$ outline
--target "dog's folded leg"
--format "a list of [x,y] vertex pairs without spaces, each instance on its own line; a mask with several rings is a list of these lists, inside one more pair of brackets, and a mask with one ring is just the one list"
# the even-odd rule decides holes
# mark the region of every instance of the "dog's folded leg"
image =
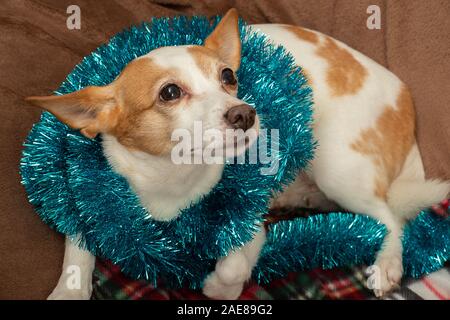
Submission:
[[328,199],[326,196],[308,176],[305,172],[301,172],[297,176],[295,180],[280,193],[276,195],[273,198],[271,202],[271,209],[280,208],[307,208],[318,209],[324,211],[335,211],[339,209],[339,206],[334,202]]
[[95,266],[95,256],[85,250],[79,248],[77,244],[79,236],[72,240],[66,236],[65,248],[65,252],[63,266],[63,270],[56,287],[47,299],[50,300],[89,300],[92,293],[92,276]]
[[266,236],[264,227],[261,227],[261,230],[254,236],[253,240],[245,245],[241,248],[231,252],[226,256],[219,259],[215,267],[215,271],[208,275],[205,281],[203,289],[203,293],[210,298],[215,299],[220,299],[231,300],[236,299],[241,295],[245,282],[250,279],[253,267],[256,265],[260,252],[265,242]]

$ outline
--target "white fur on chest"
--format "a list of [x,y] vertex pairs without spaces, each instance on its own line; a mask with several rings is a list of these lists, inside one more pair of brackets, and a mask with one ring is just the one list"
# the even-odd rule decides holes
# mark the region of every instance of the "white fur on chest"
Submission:
[[115,171],[125,177],[138,196],[142,205],[151,213],[152,218],[159,220],[170,220],[176,217],[182,209],[189,207],[189,205],[196,202],[203,196],[209,193],[212,189],[219,181],[222,175],[224,165],[189,164],[174,164],[169,156],[155,156],[139,151],[130,151],[119,143],[115,137],[105,134],[103,136],[103,146],[104,154]]

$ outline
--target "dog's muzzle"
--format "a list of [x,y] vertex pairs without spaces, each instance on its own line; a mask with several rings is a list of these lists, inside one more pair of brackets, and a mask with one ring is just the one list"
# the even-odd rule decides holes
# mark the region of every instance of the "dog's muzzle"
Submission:
[[255,123],[256,111],[254,108],[246,104],[241,104],[243,105],[238,105],[231,108],[226,112],[224,116],[227,122],[235,129],[241,129],[245,131],[252,127]]

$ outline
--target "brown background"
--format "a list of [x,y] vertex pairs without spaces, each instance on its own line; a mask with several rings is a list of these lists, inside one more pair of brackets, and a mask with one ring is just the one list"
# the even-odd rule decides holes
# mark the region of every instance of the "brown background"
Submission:
[[[98,1],[76,0],[3,0],[0,6],[0,230],[0,299],[34,299],[45,298],[56,284],[60,270],[63,251],[62,237],[53,232],[41,222],[28,203],[23,189],[19,182],[18,166],[22,144],[32,124],[38,120],[40,111],[29,107],[22,100],[29,95],[47,95],[57,88],[65,77],[82,58],[113,35],[131,24],[149,19],[153,16],[181,14],[221,14],[231,7],[236,7],[244,19],[251,23],[278,22],[300,25],[327,33],[348,44],[389,68],[411,87],[418,114],[418,139],[428,176],[450,179],[450,136],[448,127],[450,110],[450,0],[400,0],[396,1],[366,0],[314,0],[276,1],[272,0],[200,1],[166,0],[154,1],[146,0]],[[367,7],[375,3],[381,7],[382,21],[382,30],[370,30],[366,29]],[[66,7],[75,3],[81,7],[81,30],[67,30],[66,25]]]

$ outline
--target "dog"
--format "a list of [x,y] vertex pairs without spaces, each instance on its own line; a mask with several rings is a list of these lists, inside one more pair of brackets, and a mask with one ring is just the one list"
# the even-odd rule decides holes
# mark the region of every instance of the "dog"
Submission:
[[[388,231],[374,264],[378,267],[380,280],[374,291],[376,296],[382,296],[397,286],[402,278],[402,230],[404,223],[421,209],[446,198],[450,190],[450,183],[426,179],[415,137],[415,113],[412,98],[407,86],[392,73],[374,61],[337,40],[315,31],[295,26],[276,24],[260,24],[250,28],[266,35],[271,43],[284,46],[302,69],[313,92],[313,133],[318,145],[314,158],[307,170],[271,202],[273,207],[313,207],[326,210],[337,207],[371,216],[384,224]],[[90,139],[101,134],[104,153],[114,171],[125,177],[145,208],[151,212],[154,219],[167,221],[176,217],[180,211],[206,194],[220,181],[224,164],[174,164],[170,155],[175,143],[171,139],[171,132],[179,127],[192,132],[195,121],[200,121],[205,127],[220,130],[259,130],[259,118],[254,109],[238,98],[236,72],[240,66],[241,50],[237,11],[231,8],[201,46],[194,45],[159,48],[130,62],[112,83],[103,87],[93,86],[66,95],[26,98],[28,102],[50,112],[67,125]],[[245,283],[250,277],[266,237],[262,226],[251,242],[217,260],[215,270],[205,279],[203,291],[206,296],[216,299],[235,299],[239,297]],[[76,246],[77,239],[67,239],[62,274],[58,283],[48,299],[89,299],[92,292],[92,276],[96,257]],[[68,289],[67,282],[70,276],[66,271],[72,265],[78,266],[81,273],[81,284],[79,289]]]

